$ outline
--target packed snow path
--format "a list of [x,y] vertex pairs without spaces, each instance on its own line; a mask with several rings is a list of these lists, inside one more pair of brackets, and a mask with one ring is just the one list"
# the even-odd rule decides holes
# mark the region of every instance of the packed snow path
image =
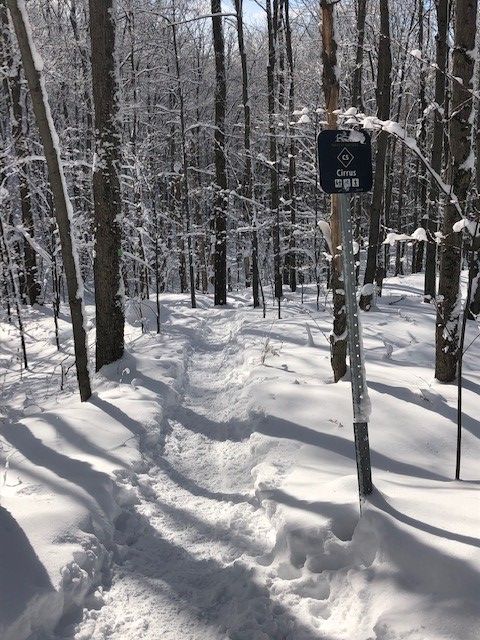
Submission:
[[75,636],[76,640],[131,639],[153,640],[210,639],[282,638],[295,625],[292,616],[272,599],[267,589],[256,581],[253,558],[268,553],[275,542],[275,532],[253,491],[251,446],[249,442],[252,426],[242,403],[242,388],[249,371],[242,365],[243,347],[236,338],[240,324],[231,321],[237,310],[229,310],[211,314],[203,320],[188,353],[184,394],[168,419],[162,443],[153,455],[145,452],[146,462],[153,462],[147,473],[139,475],[138,481],[143,499],[136,511],[142,518],[134,516],[117,526],[134,539],[124,563],[115,570],[112,586],[101,609],[91,611]]
[[[435,309],[424,303],[421,275],[389,280],[377,309],[363,316],[367,377],[373,408],[370,430],[375,491],[359,519],[349,381],[332,384],[328,340],[331,317],[328,309],[317,311],[314,288],[307,289],[303,306],[297,294],[284,301],[282,321],[270,307],[265,321],[260,311],[251,309],[247,295],[231,296],[228,309],[214,309],[210,298],[199,296],[199,309],[190,310],[188,296],[162,295],[162,335],[141,331],[139,316],[153,317],[152,308],[140,310],[134,302],[127,309],[126,355],[96,376],[94,397],[87,403],[77,402],[74,376],[58,377],[67,350],[57,354],[51,334],[52,320],[46,309],[33,309],[27,321],[32,370],[25,372],[16,364],[16,332],[8,323],[0,324],[0,362],[5,366],[0,423],[0,458],[4,467],[0,498],[0,633],[2,640],[284,640],[477,640],[480,623],[479,485],[480,427],[478,412],[480,389],[478,325],[470,322],[465,370],[462,482],[453,481],[456,434],[456,386],[438,384],[433,378]],[[62,343],[68,346],[71,334],[67,316],[61,320]]]

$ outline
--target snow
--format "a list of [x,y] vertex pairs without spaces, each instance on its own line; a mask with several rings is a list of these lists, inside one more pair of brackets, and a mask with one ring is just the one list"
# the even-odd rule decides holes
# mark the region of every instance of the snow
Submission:
[[419,227],[412,233],[411,237],[412,239],[417,241],[428,242],[428,238],[426,232],[426,231],[423,227]]
[[375,289],[375,285],[372,283],[368,283],[364,284],[361,291],[361,295],[364,296],[369,296],[374,295]]
[[[141,333],[136,313],[127,312],[126,357],[97,374],[96,393],[91,402],[80,404],[74,392],[74,372],[67,376],[65,391],[59,391],[59,363],[71,364],[71,332],[67,317],[61,316],[62,353],[58,354],[51,340],[52,316],[38,307],[25,317],[32,371],[19,373],[16,329],[4,321],[0,323],[2,390],[0,432],[0,458],[10,463],[0,490],[0,637],[4,640],[51,637],[57,640],[327,640],[475,640],[480,623],[478,593],[480,585],[478,471],[480,425],[478,421],[479,341],[465,355],[463,482],[454,482],[456,388],[433,380],[435,307],[422,303],[423,274],[387,280],[376,310],[362,315],[367,378],[372,407],[370,434],[375,491],[359,515],[349,380],[332,384],[328,338],[330,313],[316,311],[314,286],[306,286],[304,306],[297,295],[287,293],[280,321],[271,307],[265,320],[244,292],[232,293],[227,309],[214,308],[208,297],[198,295],[198,309],[190,310],[187,295],[162,294],[162,334]],[[475,323],[470,322],[466,344],[479,332]]]
[[311,121],[310,117],[306,114],[302,114],[298,121],[298,124],[310,124],[311,122]]
[[319,220],[318,225],[322,234],[324,237],[331,255],[332,257],[334,254],[333,247],[332,245],[331,230],[330,226],[328,222],[323,220]]

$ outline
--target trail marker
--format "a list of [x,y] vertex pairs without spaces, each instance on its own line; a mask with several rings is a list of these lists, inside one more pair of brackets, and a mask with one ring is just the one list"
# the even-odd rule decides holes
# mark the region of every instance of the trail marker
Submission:
[[369,494],[373,491],[368,431],[369,402],[361,344],[361,336],[355,278],[356,267],[353,245],[353,232],[348,193],[366,192],[372,189],[372,168],[371,143],[369,133],[352,130],[324,130],[319,134],[317,142],[320,184],[325,193],[338,194],[342,232],[342,255],[350,366],[354,424],[353,423],[359,491],[361,497]]
[[373,181],[371,142],[370,136],[367,132],[352,130],[324,130],[318,136],[317,142],[320,183],[322,190],[330,194],[367,192],[371,190]]

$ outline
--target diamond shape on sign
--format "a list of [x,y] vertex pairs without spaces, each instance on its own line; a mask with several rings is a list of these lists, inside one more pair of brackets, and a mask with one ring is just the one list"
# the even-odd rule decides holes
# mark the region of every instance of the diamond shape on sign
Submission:
[[353,155],[348,149],[344,147],[341,151],[337,157],[337,158],[344,167],[344,168],[348,168],[354,159]]

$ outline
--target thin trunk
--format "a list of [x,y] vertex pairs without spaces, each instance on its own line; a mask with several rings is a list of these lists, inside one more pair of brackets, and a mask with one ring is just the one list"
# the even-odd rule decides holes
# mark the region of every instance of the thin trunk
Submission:
[[[472,151],[472,126],[474,57],[469,53],[475,50],[476,21],[478,0],[457,0],[455,12],[455,29],[453,55],[452,76],[461,80],[454,80],[452,86],[449,137],[450,154],[448,175],[453,191],[460,206],[465,205],[473,174],[471,166],[468,160]],[[462,234],[453,232],[453,226],[461,217],[451,198],[446,206],[442,230],[443,236],[441,251],[438,306],[437,305],[435,378],[443,382],[450,382],[454,380],[457,372],[461,307],[460,275],[462,260]]]
[[355,66],[353,76],[352,99],[352,105],[363,112],[364,110],[362,90],[363,63],[364,53],[365,28],[367,4],[367,0],[357,0],[357,40]]
[[31,96],[34,113],[42,142],[48,170],[50,186],[53,194],[55,213],[61,242],[72,322],[77,374],[81,399],[85,401],[91,397],[91,390],[88,363],[86,324],[86,317],[83,300],[83,284],[80,272],[77,251],[73,235],[73,211],[67,192],[65,179],[58,146],[56,142],[58,140],[51,114],[38,54],[34,55],[34,47],[31,37],[31,30],[24,4],[14,0],[7,0],[7,5],[10,11],[22,58],[23,65]]
[[[181,199],[182,203],[182,218],[184,222],[186,233],[188,257],[188,264],[191,304],[191,308],[196,308],[195,279],[194,274],[193,249],[191,227],[191,216],[189,190],[189,182],[188,161],[186,145],[186,134],[185,111],[184,98],[181,80],[179,55],[177,39],[177,33],[175,24],[172,25],[174,50],[180,114],[181,136],[182,146],[183,186]],[[182,268],[185,272],[186,264],[184,267],[184,252],[182,251],[183,258],[181,260]]]
[[[335,382],[339,381],[347,372],[346,357],[347,353],[345,299],[341,258],[336,249],[342,244],[339,202],[338,196],[332,194],[330,224],[333,253],[331,264],[331,275],[330,282],[333,293],[334,316],[333,329],[330,340],[331,344],[331,363]],[[337,64],[337,43],[335,39],[335,6],[327,2],[322,2],[322,34],[323,88],[325,97],[328,125],[330,129],[337,129],[337,118],[336,113],[339,103],[339,81],[336,74]]]
[[[11,134],[16,158],[19,164],[17,171],[19,198],[23,228],[33,238],[35,234],[33,218],[31,197],[26,164],[22,166],[22,160],[28,157],[29,153],[26,137],[27,133],[25,129],[28,125],[22,102],[22,91],[21,64],[14,64],[11,36],[8,21],[8,16],[5,5],[0,6],[0,24],[4,63],[8,71],[6,75],[6,82],[8,90],[8,100],[11,111]],[[35,251],[28,241],[23,240],[23,251],[25,271],[21,284],[21,296],[32,305],[37,304],[41,289],[38,279],[36,257]]]
[[296,196],[296,160],[295,127],[293,123],[293,117],[295,98],[294,63],[290,19],[290,11],[289,0],[285,0],[285,39],[289,76],[288,110],[289,148],[288,187],[288,203],[287,210],[290,214],[290,231],[288,256],[289,282],[291,291],[295,292],[297,287],[296,264],[295,227],[296,227],[296,209],[297,205]]
[[277,0],[271,0],[267,0],[266,5],[267,12],[268,46],[267,82],[268,100],[269,136],[270,186],[270,208],[273,219],[273,235],[272,233],[274,260],[274,294],[279,303],[283,295],[283,285],[281,273],[280,236],[279,185],[277,155],[277,147],[275,117],[275,65],[276,61],[275,40],[275,26],[277,22],[278,6]]
[[223,27],[221,12],[221,0],[211,0],[212,21],[213,29],[213,40],[215,56],[216,83],[215,92],[215,132],[214,136],[215,146],[215,170],[216,186],[214,202],[215,236],[214,271],[214,305],[226,305],[227,299],[227,244],[226,221],[226,200],[227,180],[225,146],[226,87],[225,50]]
[[[448,58],[448,40],[447,36],[450,19],[450,0],[435,0],[437,19],[436,52],[435,94],[434,100],[437,107],[434,113],[434,124],[431,157],[431,165],[433,170],[440,175],[442,167],[442,155],[443,149],[446,88],[446,78],[445,74]],[[438,201],[439,196],[438,185],[432,176],[429,187],[429,206],[427,226],[427,233],[429,240],[426,249],[426,260],[424,286],[424,302],[431,302],[436,298],[437,246],[434,235],[438,228],[438,217],[437,212],[439,208]]]
[[244,114],[244,131],[245,165],[244,194],[247,201],[246,207],[253,206],[253,213],[250,220],[252,227],[252,281],[253,303],[255,308],[260,306],[259,291],[258,250],[258,240],[256,224],[256,208],[254,204],[250,205],[253,200],[253,172],[251,146],[251,111],[249,99],[249,83],[246,50],[245,52],[243,21],[243,0],[235,0],[235,8],[237,15],[237,27],[239,51],[241,60],[242,76],[242,99]]
[[[359,302],[361,309],[367,311],[371,309],[373,298],[373,283],[377,274],[377,262],[379,250],[380,234],[380,228],[384,199],[385,165],[388,140],[388,133],[382,130],[379,134],[377,140],[374,186],[370,216],[369,245],[367,255],[367,262],[364,279],[364,284],[367,288],[362,294]],[[380,6],[380,36],[378,60],[378,69],[376,93],[377,107],[377,115],[380,120],[387,120],[390,116],[391,75],[392,65],[390,39],[389,0],[379,0]]]

